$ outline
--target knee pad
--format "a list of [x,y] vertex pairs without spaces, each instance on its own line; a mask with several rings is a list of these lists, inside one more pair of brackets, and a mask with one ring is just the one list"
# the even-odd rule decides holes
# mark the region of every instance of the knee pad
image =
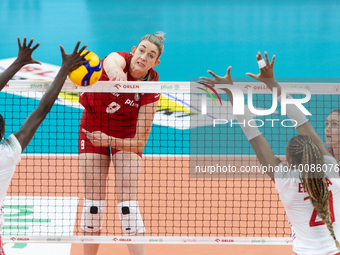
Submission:
[[86,232],[97,232],[101,230],[105,214],[105,200],[92,200],[84,199],[84,203],[81,221],[81,228]]
[[145,231],[145,229],[143,221],[140,212],[139,208],[138,201],[125,201],[123,202],[118,204],[118,212],[122,227],[126,235],[134,235],[138,234],[146,232]]

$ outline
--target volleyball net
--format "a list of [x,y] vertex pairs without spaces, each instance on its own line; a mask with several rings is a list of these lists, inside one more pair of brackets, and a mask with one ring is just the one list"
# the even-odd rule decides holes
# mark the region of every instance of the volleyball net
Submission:
[[[292,240],[288,221],[273,182],[265,175],[247,139],[236,121],[231,104],[226,94],[216,86],[216,93],[204,85],[194,82],[99,82],[90,87],[78,87],[67,80],[57,101],[24,153],[14,175],[5,202],[3,236],[4,242],[132,243],[245,244],[290,244]],[[139,206],[146,230],[145,236],[125,236],[118,215],[116,191],[118,177],[111,161],[107,182],[106,211],[101,233],[84,234],[80,226],[84,195],[84,185],[80,171],[78,155],[78,134],[83,108],[79,101],[79,94],[89,92],[118,94],[132,93],[134,99],[123,103],[129,105],[138,102],[140,96],[149,93],[160,93],[159,105],[155,115],[151,132],[144,150],[138,185],[138,196]],[[0,112],[6,120],[6,137],[19,129],[28,116],[38,105],[42,96],[52,81],[11,81],[0,94]],[[312,114],[307,117],[325,143],[325,120],[332,111],[339,108],[339,83],[286,83],[279,83],[289,88],[302,89],[311,93],[311,97],[303,106]],[[290,138],[297,134],[293,124],[282,112],[279,103],[270,115],[255,116],[257,125],[270,144],[275,154],[285,161],[285,147]],[[270,109],[273,103],[271,91],[262,83],[235,82],[234,86],[245,95],[242,105],[249,106],[248,94],[252,93],[252,104],[258,110]],[[296,98],[305,98],[302,92]]]

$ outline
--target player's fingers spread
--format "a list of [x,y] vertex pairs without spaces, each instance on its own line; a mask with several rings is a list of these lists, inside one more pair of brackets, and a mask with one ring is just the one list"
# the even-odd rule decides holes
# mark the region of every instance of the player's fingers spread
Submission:
[[198,83],[200,83],[204,85],[205,82],[209,82],[213,80],[210,78],[202,77],[198,78],[200,79]]
[[79,68],[80,66],[85,65],[88,63],[88,60],[79,62],[78,61],[72,66],[71,71],[73,71]]
[[247,73],[245,74],[255,79],[257,79],[257,75],[255,75],[251,73]]
[[212,71],[208,70],[207,72],[213,76],[214,78],[218,78],[218,76],[214,73]]
[[231,76],[231,70],[232,66],[229,66],[227,70],[227,76],[225,77],[230,78]]
[[79,46],[81,42],[80,40],[79,40],[76,45],[74,49],[73,53],[77,53]]
[[84,65],[88,64],[90,60],[83,60],[83,58],[80,59],[74,62],[79,63],[79,65]]
[[38,43],[32,48],[32,52],[33,51],[39,47],[40,43]]
[[265,56],[266,64],[269,65],[270,64],[267,52],[265,50]]
[[[79,50],[79,54],[80,54],[86,49],[87,45],[85,45]],[[85,56],[84,57],[90,53],[90,51],[88,51],[83,55],[81,56]]]
[[275,55],[273,55],[271,65],[272,69],[274,67],[275,57]]
[[66,54],[67,55],[62,45],[59,45],[63,58]]
[[17,37],[18,41],[18,42],[19,49],[23,48],[22,47],[20,39],[20,37]]
[[27,46],[29,49],[33,43],[33,38],[32,38]]
[[257,59],[258,61],[262,59],[263,59],[261,54],[262,53],[258,52]]
[[24,37],[23,46],[24,47],[26,47],[26,37]]

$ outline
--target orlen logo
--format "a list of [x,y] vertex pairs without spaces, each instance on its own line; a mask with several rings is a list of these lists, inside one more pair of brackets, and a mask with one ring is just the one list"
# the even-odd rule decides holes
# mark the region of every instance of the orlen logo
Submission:
[[222,239],[221,242],[227,242],[230,243],[235,241],[232,239]]
[[267,86],[255,86],[253,87],[249,85],[247,85],[243,88],[250,89],[248,88],[253,88],[255,90],[266,90],[271,89]]
[[131,239],[120,238],[119,241],[122,242],[130,242],[133,240]]
[[123,88],[128,88],[132,89],[139,88],[139,85],[123,85]]
[[17,241],[29,241],[29,238],[17,238]]
[[122,88],[127,89],[134,89],[139,88],[139,85],[123,85],[123,86],[119,84],[115,84],[114,87],[118,89],[122,87]]
[[218,244],[219,242],[226,243],[231,243],[235,241],[232,239],[217,239],[215,240]]
[[29,238],[18,238],[12,237],[11,240],[14,241],[29,241]]
[[335,91],[338,92],[340,88],[339,86],[334,86]]
[[5,87],[9,87],[9,84],[6,84]]
[[198,240],[194,239],[183,239],[183,241],[184,243],[189,242],[195,242]]
[[133,239],[124,238],[117,239],[119,238],[113,238],[112,241],[117,242],[131,242],[132,240]]
[[92,238],[82,238],[81,241],[84,242],[92,242],[95,240]]

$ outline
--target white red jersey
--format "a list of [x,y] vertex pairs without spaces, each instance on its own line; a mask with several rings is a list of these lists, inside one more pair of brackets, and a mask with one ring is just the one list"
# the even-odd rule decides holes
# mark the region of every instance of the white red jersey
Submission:
[[16,165],[20,162],[22,149],[20,144],[16,137],[12,133],[0,146],[0,207],[1,205],[0,211],[0,232],[3,225],[3,212],[4,200],[6,196],[8,188],[10,184],[11,180],[16,168]]
[[[295,234],[293,238],[293,251],[298,254],[306,254],[331,255],[339,253],[332,236],[331,235],[325,224],[317,215],[316,211],[310,202],[308,193],[305,192],[303,188],[299,177],[301,173],[296,169],[289,169],[282,161],[280,165],[280,172],[275,172],[275,188],[277,189],[286,212],[288,219],[291,224]],[[325,165],[322,167],[326,171],[325,178],[329,191],[329,206],[335,235],[340,241],[340,180],[336,160],[332,157],[328,156],[324,156]]]
[[[158,101],[161,98],[159,93],[119,93],[82,93],[80,96],[80,103],[84,106],[85,110],[83,115],[82,120],[91,121],[91,123],[83,123],[83,127],[90,132],[97,131],[101,131],[109,135],[109,133],[118,138],[122,138],[131,137],[131,134],[135,134],[139,111],[140,107],[144,105]],[[124,58],[126,62],[126,66],[123,71],[127,74],[127,81],[135,81],[130,72],[130,66],[132,57],[132,53],[120,52],[116,52]],[[149,71],[151,76],[153,77],[153,81],[158,81],[159,79],[158,73],[152,68]],[[109,79],[104,69],[103,69],[100,81],[108,81]],[[115,86],[117,89],[121,89],[121,85],[117,83]],[[123,85],[126,86],[131,86],[134,88],[139,88],[138,85]],[[101,61],[103,65],[105,58]]]

